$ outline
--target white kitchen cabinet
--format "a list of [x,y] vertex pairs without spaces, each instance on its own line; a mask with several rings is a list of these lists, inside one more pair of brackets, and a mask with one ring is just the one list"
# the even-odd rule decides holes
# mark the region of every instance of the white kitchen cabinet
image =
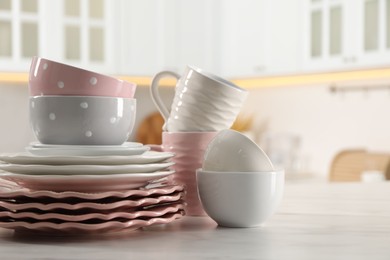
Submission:
[[1,0],[0,5],[0,71],[28,71],[32,56],[42,56],[47,58],[64,62],[78,66],[106,72],[114,72],[117,66],[116,57],[114,52],[116,41],[116,32],[115,28],[117,23],[114,11],[114,1],[102,0],[59,0],[55,1],[45,0]]
[[128,1],[121,1],[122,5],[121,11],[117,14],[122,17],[119,25],[120,29],[120,33],[121,37],[117,40],[121,41],[120,48],[121,55],[120,60],[120,73],[128,75],[152,75],[162,68],[165,61],[165,57],[166,37],[170,37],[165,34],[166,26],[164,13],[171,1],[167,1],[165,5],[162,0],[150,1],[126,0]]
[[32,55],[37,55],[105,73],[142,76],[151,76],[162,70],[172,70],[180,73],[188,63],[222,76],[230,78],[252,77],[277,74],[300,73],[322,70],[333,70],[390,65],[390,0],[246,0],[199,0],[193,1],[167,0],[142,1],[138,0],[0,0],[0,71],[28,71]]
[[390,0],[363,0],[359,6],[360,20],[358,22],[361,26],[362,30],[359,31],[359,35],[358,58],[360,63],[368,66],[389,65],[390,63]]
[[303,27],[304,5],[302,0],[280,0],[276,1],[262,0],[256,0],[236,1],[222,1],[221,4],[224,10],[221,24],[223,35],[223,42],[222,47],[224,51],[221,57],[222,73],[228,77],[252,77],[269,75],[297,73],[302,71],[303,43]]
[[209,71],[218,71],[220,62],[219,54],[221,50],[220,25],[220,0],[212,1],[204,0],[192,1],[170,0],[144,1],[131,0],[133,1],[123,1],[124,6],[122,15],[123,55],[121,58],[121,73],[129,75],[146,75],[150,76],[162,70],[170,70],[181,73],[187,64],[202,68]]
[[39,44],[41,40],[42,33],[41,29],[42,25],[40,18],[42,11],[39,2],[35,0],[28,1],[24,0],[1,0],[0,5],[0,70],[16,70],[21,67],[28,68],[30,59],[29,58],[36,53],[41,51]]
[[341,0],[311,0],[306,2],[306,12],[304,24],[304,64],[303,71],[338,69],[346,69],[385,65],[389,65],[390,51],[390,0],[361,0],[357,1]]
[[216,71],[224,76],[234,77],[251,76],[264,73],[266,69],[266,64],[265,49],[267,41],[265,16],[266,10],[265,11],[266,3],[262,0],[245,0],[241,1],[228,0],[219,2],[219,9],[220,15],[215,19],[220,23],[216,26],[219,39],[216,43],[217,47],[213,57],[217,61],[215,65]]
[[[195,1],[167,0],[144,1],[134,0],[111,1],[105,0],[59,0],[55,1],[45,0],[3,0],[0,5],[0,34],[5,41],[0,42],[0,71],[28,71],[31,56],[37,55],[78,66],[111,74],[140,75],[152,76],[159,71],[166,69],[181,72],[187,64],[196,66],[226,77],[243,77],[296,71],[299,66],[299,24],[299,0],[287,1],[247,0],[199,0]],[[21,6],[25,3],[36,3],[34,11],[24,11]],[[24,20],[30,23],[26,30],[22,25]],[[29,50],[23,54],[22,45],[26,45]],[[24,30],[27,35],[22,39]]]

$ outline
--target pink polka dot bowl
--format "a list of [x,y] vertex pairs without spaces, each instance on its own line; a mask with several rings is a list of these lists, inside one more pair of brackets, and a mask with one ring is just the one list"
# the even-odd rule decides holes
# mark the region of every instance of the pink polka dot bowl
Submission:
[[29,99],[30,122],[34,133],[40,143],[47,144],[82,145],[120,145],[126,142],[133,129],[136,115],[136,99],[108,97],[80,96],[34,96]]
[[52,95],[92,96],[122,97],[123,98],[133,98],[135,93],[136,87],[136,83],[127,82],[120,79],[86,70],[39,57],[33,57],[29,74],[29,90],[31,96]]

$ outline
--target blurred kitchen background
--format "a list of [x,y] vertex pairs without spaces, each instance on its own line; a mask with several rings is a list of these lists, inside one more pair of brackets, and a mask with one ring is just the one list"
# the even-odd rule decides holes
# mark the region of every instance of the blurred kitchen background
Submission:
[[[0,0],[0,152],[18,152],[35,139],[28,123],[28,74],[31,57],[36,55],[137,82],[137,122],[131,139],[158,143],[161,121],[149,95],[149,86],[152,76],[163,69],[181,73],[187,63],[231,80],[250,91],[250,96],[233,128],[244,132],[265,149],[276,165],[285,167],[289,179],[312,177],[335,180],[384,180],[389,167],[390,135],[390,0],[157,0],[151,1],[131,0]],[[174,82],[168,80],[162,90],[164,99],[169,105],[173,96]],[[337,171],[341,168],[344,176],[339,177]]]

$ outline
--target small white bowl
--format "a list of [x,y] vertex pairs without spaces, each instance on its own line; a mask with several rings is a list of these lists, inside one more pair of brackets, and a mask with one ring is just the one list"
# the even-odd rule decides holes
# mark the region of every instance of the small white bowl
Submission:
[[41,143],[46,144],[79,145],[121,145],[127,140],[134,126],[136,113],[136,99],[90,96],[36,96],[30,98],[30,119],[33,131],[36,137]]
[[233,130],[223,130],[217,134],[215,138],[209,143],[204,155],[204,161],[202,166],[203,170],[210,171],[233,172],[249,172],[270,171],[274,170],[272,163],[264,151],[254,142],[243,134]]
[[230,227],[256,227],[261,225],[273,215],[281,201],[283,196],[284,184],[284,170],[264,172],[224,172],[206,171],[198,168],[197,173],[197,181],[200,200],[205,211],[209,216],[221,226]]

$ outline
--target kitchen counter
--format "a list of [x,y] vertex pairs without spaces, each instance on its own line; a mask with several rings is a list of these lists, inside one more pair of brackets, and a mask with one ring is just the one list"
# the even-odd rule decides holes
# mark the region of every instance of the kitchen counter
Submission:
[[164,226],[156,226],[133,232],[114,236],[104,236],[88,238],[54,237],[40,237],[35,235],[15,234],[11,230],[0,229],[0,259],[142,259],[307,259],[390,259],[390,183],[345,183],[341,184],[315,183],[290,183],[286,185],[284,200],[277,213],[260,228],[220,228],[209,217],[187,217]]

